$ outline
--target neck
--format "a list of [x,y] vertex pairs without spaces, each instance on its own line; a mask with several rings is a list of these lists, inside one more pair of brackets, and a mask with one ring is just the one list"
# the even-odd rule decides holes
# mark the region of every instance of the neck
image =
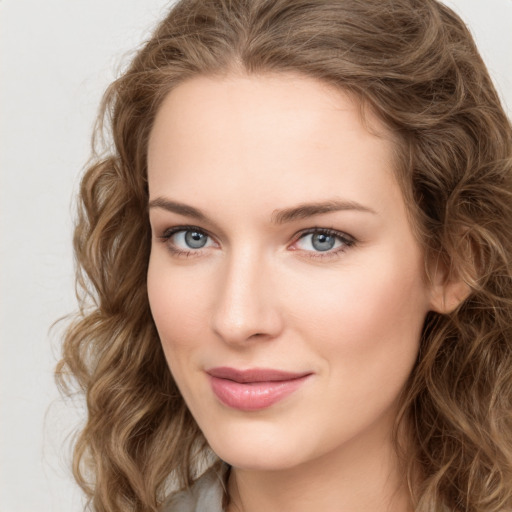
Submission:
[[231,501],[227,512],[304,512],[314,510],[329,512],[349,511],[354,512],[412,512],[412,507],[408,491],[390,437],[385,439],[371,436],[362,436],[338,449],[294,467],[267,470],[255,469],[232,468],[228,485]]

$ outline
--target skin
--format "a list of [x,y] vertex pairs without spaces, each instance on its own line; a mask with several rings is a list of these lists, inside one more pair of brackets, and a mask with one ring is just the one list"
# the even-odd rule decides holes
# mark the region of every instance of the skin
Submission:
[[[390,439],[399,396],[417,357],[420,334],[426,313],[440,302],[440,291],[425,281],[423,254],[408,221],[404,200],[393,174],[392,143],[378,120],[370,118],[372,134],[364,127],[355,100],[311,78],[291,74],[250,76],[198,77],[181,84],[168,95],[159,111],[150,138],[148,157],[150,215],[153,237],[148,276],[149,301],[168,364],[188,406],[215,453],[233,466],[229,483],[231,510],[258,511],[412,511],[397,465]],[[261,411],[242,411],[225,406],[214,394],[205,370],[218,365],[242,369],[260,367],[312,374],[295,393]],[[304,212],[302,217],[275,222],[279,212],[302,204],[343,201],[344,209],[321,213]],[[318,228],[334,229],[341,234],[332,250],[318,251],[304,231]],[[206,246],[200,249],[188,247],[183,232],[169,236],[169,228],[192,226],[208,235]],[[168,206],[173,201],[201,210],[201,219],[189,211]]]

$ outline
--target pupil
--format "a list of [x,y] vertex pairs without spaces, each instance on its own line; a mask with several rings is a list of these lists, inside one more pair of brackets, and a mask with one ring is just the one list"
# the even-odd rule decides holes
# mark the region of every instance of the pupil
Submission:
[[333,236],[320,233],[313,235],[312,240],[312,244],[315,249],[319,251],[325,251],[329,250],[333,248],[335,244],[335,239]]
[[188,231],[185,235],[185,241],[188,246],[192,248],[201,248],[206,244],[207,238],[203,233],[192,231]]

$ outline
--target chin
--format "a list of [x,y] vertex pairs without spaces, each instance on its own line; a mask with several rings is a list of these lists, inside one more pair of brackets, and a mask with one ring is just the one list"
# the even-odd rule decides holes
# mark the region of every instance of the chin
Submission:
[[271,453],[267,450],[262,450],[259,446],[248,450],[247,449],[241,450],[229,448],[215,451],[222,460],[234,467],[249,471],[281,471],[288,470],[297,466],[301,463],[298,457],[294,454],[282,452],[275,452]]
[[283,435],[283,432],[277,432],[272,428],[267,428],[251,425],[243,430],[243,426],[223,432],[219,428],[212,432],[206,432],[206,438],[213,451],[224,461],[232,466],[242,469],[257,471],[272,471],[287,470],[303,463],[308,457],[310,451],[306,439],[299,439],[298,436]]

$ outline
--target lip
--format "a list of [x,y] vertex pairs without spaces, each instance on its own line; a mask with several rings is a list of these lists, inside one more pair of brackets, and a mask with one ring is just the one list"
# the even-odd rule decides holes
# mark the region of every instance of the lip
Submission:
[[227,367],[216,367],[205,371],[209,376],[212,390],[219,400],[226,406],[243,411],[254,411],[267,408],[289,396],[301,387],[312,374],[311,372],[289,372],[275,369],[255,368],[243,370]]

